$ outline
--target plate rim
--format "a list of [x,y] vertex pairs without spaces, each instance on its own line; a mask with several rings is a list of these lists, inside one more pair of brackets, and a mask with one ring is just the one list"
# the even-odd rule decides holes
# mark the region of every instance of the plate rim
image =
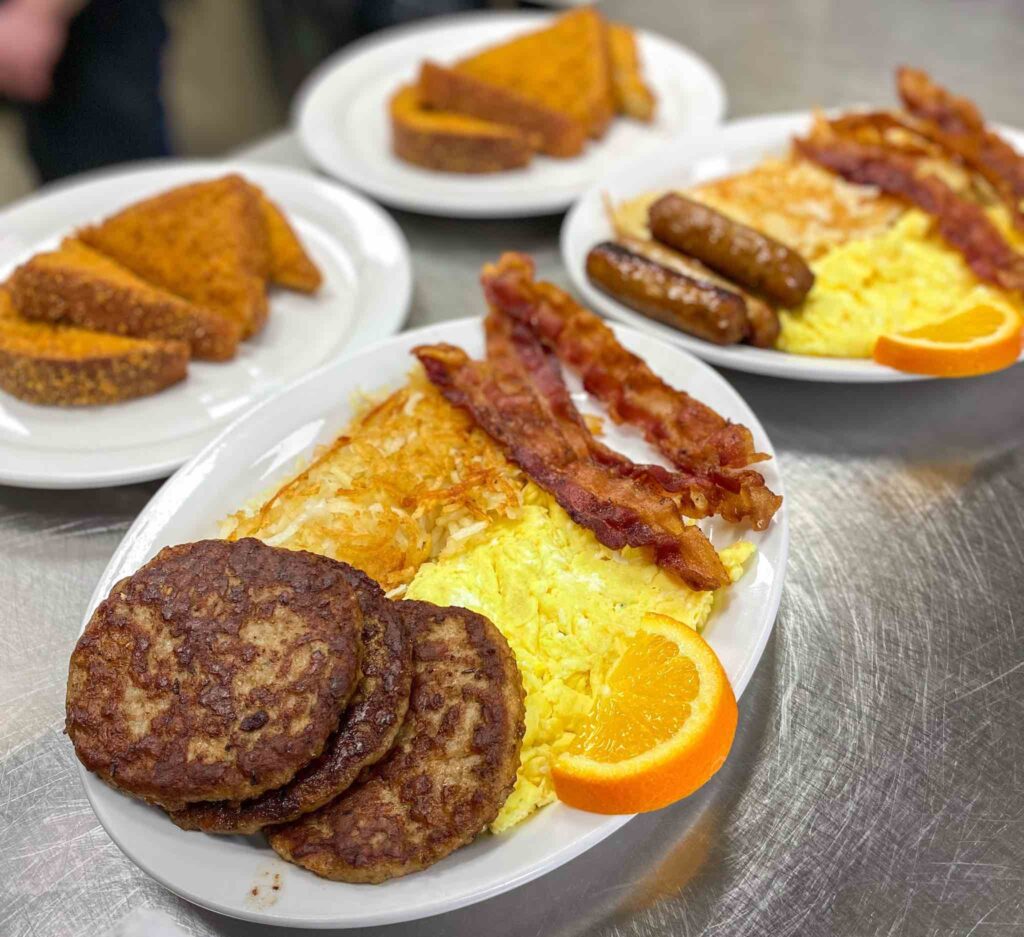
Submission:
[[[252,909],[227,907],[173,886],[166,877],[126,849],[116,831],[111,829],[95,802],[94,793],[107,787],[76,759],[76,769],[96,819],[126,857],[157,882],[189,902],[231,918],[264,924],[311,929],[350,928],[402,923],[432,917],[493,898],[543,876],[587,852],[629,822],[635,815],[609,816],[569,846],[560,846],[514,878],[493,883],[467,898],[447,899],[443,894],[410,917],[399,913],[341,920],[337,918],[297,919],[268,917],[260,907]],[[213,458],[245,424],[257,424],[263,411],[301,386],[317,379],[324,368],[301,376],[244,412],[227,426],[162,485],[130,525],[101,574],[88,601],[78,632],[82,634],[98,604],[105,598],[117,577],[125,573],[117,570],[140,536],[151,531],[151,515],[160,516],[163,505],[172,508],[192,490],[193,476],[202,464]],[[706,370],[734,396],[748,413],[747,424],[757,438],[764,440],[775,464],[778,492],[785,499],[774,523],[778,525],[778,561],[765,606],[765,622],[744,669],[735,680],[734,691],[738,700],[752,678],[776,625],[788,564],[790,539],[788,505],[780,457],[756,413],[726,378],[689,352],[629,326],[616,323],[612,326],[617,335],[633,336],[665,345],[672,353],[691,359],[690,364]],[[343,359],[331,363],[335,368],[353,357],[374,355],[391,343],[482,322],[482,316],[470,316],[426,325],[386,337]]]
[[[787,135],[809,123],[815,112],[809,109],[766,113],[728,120],[697,135],[677,137],[658,149],[624,161],[587,189],[575,202],[563,220],[559,235],[560,255],[573,287],[591,307],[605,316],[667,341],[718,367],[780,379],[819,383],[866,384],[898,384],[942,379],[937,376],[901,372],[878,364],[870,359],[802,355],[743,345],[719,346],[645,318],[592,286],[585,275],[584,258],[574,255],[571,242],[581,234],[585,223],[584,215],[599,205],[604,190],[650,163],[670,161],[680,171],[689,166],[693,157],[681,158],[685,148],[708,146],[721,136],[737,135],[764,123],[763,135],[785,126]],[[1024,131],[1003,124],[993,123],[994,128],[1016,140],[1024,139]],[[857,110],[858,105],[839,110]]]
[[[398,269],[389,278],[389,291],[394,293],[394,300],[382,314],[374,317],[381,333],[368,344],[374,344],[398,333],[409,316],[413,289],[411,250],[404,233],[390,214],[364,194],[333,178],[322,176],[302,168],[246,159],[211,159],[187,157],[138,161],[100,168],[46,185],[0,209],[0,229],[17,228],[8,221],[11,215],[44,201],[58,202],[67,194],[124,177],[128,184],[137,177],[182,170],[188,173],[229,172],[281,179],[283,183],[308,187],[311,191],[321,186],[333,188],[372,214],[398,246]],[[114,467],[84,472],[75,469],[53,470],[45,476],[25,468],[12,470],[0,463],[0,485],[37,490],[87,490],[139,483],[164,478],[189,460],[191,455],[180,455],[139,462],[128,468]],[[177,438],[183,441],[205,436],[207,442],[228,425],[204,426]],[[312,373],[351,353],[356,353],[369,346],[351,347],[352,335],[336,355],[321,363]],[[69,414],[87,413],[87,408],[65,408]],[[8,450],[0,443],[0,455]],[[40,451],[38,459],[46,457]]]
[[[526,27],[553,19],[567,11],[514,10],[467,11],[441,15],[392,26],[356,40],[325,59],[307,76],[293,100],[290,110],[289,126],[307,159],[322,172],[391,208],[437,217],[473,219],[507,219],[549,216],[565,212],[589,185],[583,182],[575,193],[544,196],[541,191],[525,206],[488,207],[469,204],[454,206],[422,195],[395,193],[385,184],[354,179],[349,173],[339,172],[335,163],[325,158],[311,142],[304,127],[309,118],[311,99],[332,73],[362,56],[416,32],[469,24],[475,21],[493,21],[498,18],[521,23]],[[655,31],[638,28],[634,31],[643,42],[652,38],[682,57],[691,60],[704,74],[714,91],[712,127],[720,125],[728,111],[728,95],[724,80],[705,57],[674,39]],[[691,134],[700,135],[704,129],[696,129]]]

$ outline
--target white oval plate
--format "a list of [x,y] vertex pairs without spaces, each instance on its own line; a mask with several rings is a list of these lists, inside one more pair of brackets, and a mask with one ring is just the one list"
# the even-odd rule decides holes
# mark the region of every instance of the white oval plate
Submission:
[[468,14],[430,19],[388,30],[357,43],[325,62],[307,81],[296,102],[294,123],[307,156],[323,170],[394,207],[449,217],[523,217],[561,212],[583,191],[625,157],[647,151],[678,135],[700,132],[720,122],[725,112],[725,94],[719,76],[696,54],[663,37],[645,32],[638,33],[645,73],[658,97],[657,116],[650,126],[624,117],[614,121],[603,140],[590,142],[582,155],[568,160],[537,157],[523,170],[474,175],[428,171],[401,161],[391,153],[388,100],[399,85],[413,81],[425,56],[446,64],[476,50],[542,26],[551,16],[543,13],[510,12]]
[[[810,129],[811,113],[801,112],[766,116],[730,122],[703,135],[678,140],[660,150],[623,163],[589,189],[566,216],[561,232],[561,255],[574,285],[592,309],[673,342],[712,364],[748,372],[808,381],[868,383],[899,382],[931,379],[926,376],[905,373],[877,364],[869,359],[818,357],[757,348],[747,345],[718,346],[649,319],[603,293],[590,283],[585,272],[586,255],[595,244],[614,237],[602,202],[606,194],[615,202],[661,188],[683,188],[749,168],[768,156],[784,154],[792,137]],[[1002,127],[998,128],[1020,149],[1024,147],[1024,132]]]
[[175,161],[97,175],[31,197],[0,213],[0,279],[38,250],[51,248],[78,226],[101,219],[130,202],[184,183],[236,171],[260,185],[286,212],[325,277],[320,292],[312,297],[273,288],[268,324],[258,336],[240,344],[237,358],[226,363],[190,362],[187,379],[155,395],[108,406],[65,409],[28,404],[0,391],[0,483],[35,488],[78,488],[103,487],[165,477],[203,447],[232,419],[256,402],[329,361],[397,332],[407,315],[411,292],[411,269],[407,243],[392,218],[363,197],[307,172],[244,163]]
[[[313,928],[369,926],[411,920],[459,908],[509,890],[558,867],[613,833],[630,818],[596,816],[553,803],[507,834],[483,837],[427,870],[375,886],[333,883],[279,860],[260,837],[220,837],[179,830],[160,811],[121,794],[81,768],[85,790],[102,825],[127,856],[166,887],[194,903],[231,916],[259,922]],[[245,414],[166,483],[134,522],[98,583],[81,627],[118,579],[130,574],[165,546],[217,535],[218,521],[293,472],[296,461],[337,436],[350,420],[352,392],[401,385],[414,362],[409,353],[415,345],[440,341],[457,343],[475,356],[483,355],[482,321],[474,317],[404,333],[311,375]],[[766,533],[754,533],[724,525],[712,525],[711,537],[720,546],[747,535],[758,545],[758,555],[712,616],[705,633],[723,663],[737,695],[744,690],[764,649],[779,605],[788,549],[787,507],[785,503]],[[773,454],[772,445],[754,414],[722,377],[687,353],[635,330],[616,326],[618,336],[654,368],[731,419],[749,425],[758,449]],[[634,433],[609,433],[610,443],[636,455],[650,452]],[[773,490],[783,492],[777,460],[758,464]],[[279,874],[280,887],[269,904],[267,883]],[[599,410],[580,392],[577,398],[585,410]]]

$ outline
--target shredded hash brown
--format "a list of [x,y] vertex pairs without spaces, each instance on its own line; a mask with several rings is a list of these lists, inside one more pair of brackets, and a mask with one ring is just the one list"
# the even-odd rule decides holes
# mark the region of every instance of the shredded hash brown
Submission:
[[408,384],[386,397],[365,402],[344,434],[319,451],[311,464],[277,490],[226,518],[220,533],[229,540],[255,536],[269,545],[314,552],[350,563],[377,580],[393,598],[401,595],[419,567],[502,517],[514,517],[522,504],[526,478],[466,415],[449,405],[417,366]]

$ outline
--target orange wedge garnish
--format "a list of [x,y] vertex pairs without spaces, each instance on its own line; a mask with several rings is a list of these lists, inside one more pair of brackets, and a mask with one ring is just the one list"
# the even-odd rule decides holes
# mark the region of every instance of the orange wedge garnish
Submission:
[[1021,354],[1022,334],[1022,318],[1012,309],[981,304],[932,324],[906,332],[880,336],[874,348],[873,357],[876,362],[904,371],[935,376],[959,377],[983,374],[1003,369],[1013,364]]
[[552,773],[556,793],[562,802],[580,809],[603,814],[630,813],[655,810],[687,796],[707,782],[723,764],[731,746],[737,722],[737,706],[732,689],[716,654],[696,631],[665,615],[646,614],[639,629],[614,665],[587,721],[573,745],[553,764]]

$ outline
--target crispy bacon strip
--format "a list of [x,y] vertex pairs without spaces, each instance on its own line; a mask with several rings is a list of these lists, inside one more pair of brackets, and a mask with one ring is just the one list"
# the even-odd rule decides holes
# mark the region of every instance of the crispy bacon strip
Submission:
[[508,370],[470,360],[463,350],[451,345],[419,346],[413,350],[430,379],[451,403],[465,410],[539,486],[550,492],[576,523],[593,531],[600,542],[615,550],[627,546],[652,547],[656,564],[678,575],[688,586],[701,592],[728,585],[729,576],[716,551],[698,527],[685,524],[674,501],[663,495],[657,499],[632,479],[620,476],[586,456],[580,457],[532,390]]
[[801,154],[854,183],[872,185],[888,193],[907,199],[937,219],[940,233],[948,243],[961,253],[972,270],[980,279],[1007,289],[1024,289],[1024,257],[1016,253],[978,205],[961,197],[935,175],[917,175],[915,159],[879,146],[865,144],[830,133],[827,123],[818,126],[808,138],[794,140],[794,145]]
[[606,405],[614,421],[639,426],[646,438],[679,468],[694,471],[743,466],[769,457],[755,450],[749,429],[726,420],[709,407],[684,392],[673,389],[658,378],[642,360],[622,347],[607,326],[595,315],[577,304],[568,294],[549,283],[534,280],[534,265],[529,256],[506,252],[497,265],[486,265],[481,279],[489,304],[524,322],[569,365],[580,372],[585,388]]
[[[585,388],[604,403],[615,421],[638,426],[646,438],[679,469],[692,476],[707,476],[723,492],[719,510],[727,519],[748,520],[758,531],[766,528],[783,500],[765,487],[763,476],[752,470],[739,471],[740,467],[769,457],[756,451],[748,428],[729,422],[699,401],[661,381],[641,359],[624,349],[601,320],[552,284],[533,281],[533,262],[522,254],[504,254],[498,264],[485,267],[481,278],[489,304],[528,326],[557,356],[580,372]],[[679,477],[667,476],[661,484],[667,490],[682,484]]]
[[989,182],[1010,210],[1017,228],[1024,231],[1024,215],[1021,210],[1021,203],[1024,198],[1024,157],[999,135],[987,128],[980,112],[970,100],[954,95],[933,81],[926,72],[902,66],[897,72],[897,86],[903,104],[920,122],[922,131],[955,155]]
[[624,455],[606,446],[593,436],[575,405],[564,382],[558,362],[527,325],[493,308],[485,320],[488,360],[499,372],[512,375],[531,385],[579,458],[590,458],[621,476],[633,479],[656,499],[667,492],[675,496],[682,512],[691,518],[704,518],[717,514],[734,523],[750,520],[757,529],[764,529],[779,505],[773,500],[765,511],[754,492],[765,491],[763,477],[752,471],[737,472],[722,478],[724,484],[718,484],[710,474],[668,470],[661,465],[635,463]]

